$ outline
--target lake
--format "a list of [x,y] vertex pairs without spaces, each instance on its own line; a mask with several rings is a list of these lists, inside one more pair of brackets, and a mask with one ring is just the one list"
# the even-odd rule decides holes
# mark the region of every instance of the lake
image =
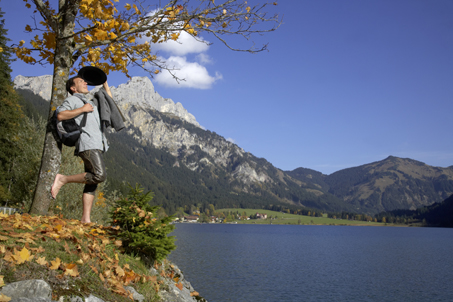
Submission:
[[178,265],[194,288],[209,302],[234,301],[453,301],[453,229],[435,228],[335,226],[263,225],[193,224],[176,224],[176,230],[171,234],[176,236],[177,249],[170,254],[169,259]]

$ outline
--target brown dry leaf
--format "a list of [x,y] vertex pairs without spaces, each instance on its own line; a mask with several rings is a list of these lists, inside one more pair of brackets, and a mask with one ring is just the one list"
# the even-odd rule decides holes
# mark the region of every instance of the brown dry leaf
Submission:
[[3,259],[6,261],[10,262],[14,262],[15,261],[13,257],[13,255],[10,251],[6,251],[5,255]]
[[72,263],[67,265],[64,275],[71,275],[69,276],[75,277],[79,276],[78,268],[76,264]]
[[66,252],[69,254],[71,253],[71,251],[69,247],[67,242],[65,241],[64,247]]
[[51,261],[51,266],[49,268],[52,270],[57,270],[59,267],[61,263],[61,259],[57,257],[55,260],[56,261]]
[[119,277],[123,277],[125,274],[124,270],[119,266],[114,266],[115,271],[116,273]]
[[41,246],[40,246],[35,250],[33,250],[37,253],[41,253],[45,251],[45,249]]
[[0,235],[0,239],[1,241],[5,241],[9,239],[9,237],[4,236]]
[[3,278],[5,277],[2,275],[0,275],[0,287],[4,286],[5,284]]
[[115,246],[120,247],[122,246],[122,241],[121,240],[117,240],[114,242]]
[[80,259],[75,262],[79,264],[82,265],[84,264],[84,263],[82,259]]
[[92,265],[90,265],[90,267],[97,275],[98,273],[98,271],[96,267]]
[[6,247],[2,245],[0,245],[0,253],[5,253],[6,251]]
[[90,259],[90,255],[85,253],[81,253],[80,258],[81,256],[81,259],[85,262],[89,260]]
[[38,257],[36,260],[37,263],[41,265],[47,265],[48,263],[45,259],[45,257]]
[[199,296],[199,293],[196,291],[194,291],[189,294],[192,296]]
[[0,293],[0,302],[4,302],[11,301],[11,298],[7,296],[3,295],[5,294]]
[[175,283],[175,286],[180,290],[184,289],[183,288],[183,284],[181,283]]
[[105,279],[102,274],[101,272],[99,275],[99,276],[102,282],[106,281],[105,280]]

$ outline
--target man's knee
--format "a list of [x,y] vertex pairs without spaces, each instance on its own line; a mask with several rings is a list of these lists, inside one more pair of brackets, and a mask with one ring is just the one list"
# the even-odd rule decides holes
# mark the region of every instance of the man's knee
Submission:
[[101,171],[101,173],[95,174],[93,177],[93,182],[97,184],[104,182],[106,179],[106,173],[105,171]]

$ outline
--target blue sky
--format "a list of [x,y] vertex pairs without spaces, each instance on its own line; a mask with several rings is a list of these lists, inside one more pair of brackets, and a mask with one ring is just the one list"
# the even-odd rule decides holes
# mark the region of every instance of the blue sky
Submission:
[[[178,65],[188,82],[178,85],[163,76],[152,79],[158,94],[182,104],[206,128],[232,140],[246,151],[266,159],[279,169],[288,170],[303,167],[329,174],[342,169],[381,160],[390,155],[418,160],[430,165],[444,167],[453,165],[452,117],[453,113],[453,10],[452,0],[324,0],[300,1],[280,0],[278,5],[271,8],[283,18],[282,26],[276,31],[255,39],[257,44],[269,43],[269,51],[256,54],[233,52],[211,37],[202,37],[213,44],[209,47],[186,42],[177,49],[171,45],[161,50],[162,56]],[[27,23],[31,23],[30,10],[26,9],[23,1],[0,0],[0,6],[4,12],[9,36],[15,42],[31,39],[23,30]],[[12,64],[13,77],[19,75],[32,76],[52,73],[52,67],[27,66],[19,61]],[[123,74],[110,74],[108,81],[113,87],[128,81]],[[234,46],[247,47],[246,41],[234,39]],[[131,75],[144,76],[139,70],[134,70]]]

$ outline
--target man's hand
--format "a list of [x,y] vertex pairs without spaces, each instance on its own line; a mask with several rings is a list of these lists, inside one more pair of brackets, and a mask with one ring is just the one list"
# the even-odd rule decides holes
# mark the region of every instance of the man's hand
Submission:
[[94,111],[94,107],[91,104],[87,103],[85,105],[79,108],[72,110],[66,110],[58,113],[57,118],[58,120],[63,121],[61,120],[66,120],[77,117],[77,116],[86,112],[88,113]]
[[81,107],[82,112],[92,112],[94,111],[94,107],[91,104],[87,103],[85,105]]

